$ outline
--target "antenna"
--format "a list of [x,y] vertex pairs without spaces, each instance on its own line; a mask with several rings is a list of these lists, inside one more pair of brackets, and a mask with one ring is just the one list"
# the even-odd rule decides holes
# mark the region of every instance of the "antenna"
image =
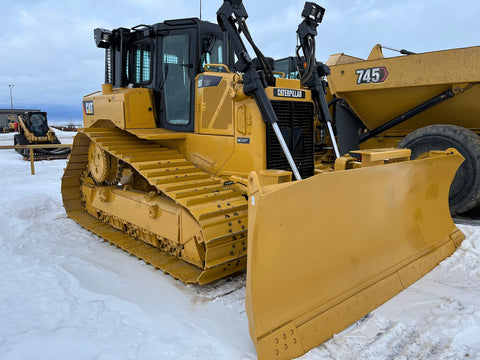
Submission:
[[200,20],[202,20],[202,4],[201,0],[199,0],[200,14]]

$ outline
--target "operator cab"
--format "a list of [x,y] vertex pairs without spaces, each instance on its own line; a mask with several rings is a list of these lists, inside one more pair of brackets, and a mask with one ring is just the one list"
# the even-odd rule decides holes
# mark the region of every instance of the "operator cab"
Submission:
[[193,132],[194,128],[195,84],[195,76],[204,71],[204,65],[208,63],[230,65],[233,61],[233,50],[229,49],[226,37],[218,25],[200,20],[196,18],[171,20],[153,25],[139,25],[131,29],[121,28],[110,31],[102,29],[95,29],[95,40],[98,47],[106,49],[105,64],[105,83],[110,84],[114,87],[142,87],[152,89],[156,111],[157,126],[172,130]]
[[26,112],[23,117],[24,118],[24,122],[28,129],[37,137],[42,137],[46,136],[49,129],[47,122],[47,114],[44,112]]
[[275,60],[275,65],[274,65],[276,73],[275,76],[280,76],[281,73],[286,79],[300,79],[299,68],[297,57],[288,57]]

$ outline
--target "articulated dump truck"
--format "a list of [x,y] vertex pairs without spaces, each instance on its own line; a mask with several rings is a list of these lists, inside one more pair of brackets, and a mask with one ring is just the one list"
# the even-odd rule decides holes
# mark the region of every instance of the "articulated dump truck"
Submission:
[[416,158],[431,150],[445,150],[451,147],[455,148],[466,158],[459,170],[451,187],[449,198],[451,214],[460,214],[480,205],[480,104],[478,100],[480,96],[480,69],[478,62],[480,55],[480,46],[416,54],[405,50],[399,50],[405,56],[384,57],[381,45],[377,44],[371,52],[367,60],[361,59],[344,54],[331,55],[327,63],[331,72],[328,77],[329,90],[335,98],[331,103],[340,147],[343,153],[360,148],[364,149],[390,146],[410,149],[412,153],[411,158]]
[[[275,77],[270,64],[253,42],[246,24],[247,13],[240,0],[226,0],[217,12],[218,25],[193,18],[167,21],[149,26],[94,31],[96,44],[106,50],[106,78],[102,90],[84,97],[84,128],[78,131],[62,181],[63,202],[69,217],[105,240],[185,283],[205,284],[247,268],[246,304],[250,333],[260,359],[288,359],[300,356],[356,321],[418,279],[455,251],[464,238],[451,219],[448,206],[449,187],[463,158],[454,148],[431,152],[411,162],[409,149],[377,149],[356,151],[361,159],[349,155],[336,159],[335,163],[320,165],[315,163],[315,122],[325,120],[325,95],[318,87],[321,70],[314,65],[304,74],[315,81],[306,88],[300,81]],[[304,52],[311,52],[312,39],[325,9],[312,3],[306,3],[298,33]],[[248,40],[255,52],[256,59],[251,60],[240,34]]]

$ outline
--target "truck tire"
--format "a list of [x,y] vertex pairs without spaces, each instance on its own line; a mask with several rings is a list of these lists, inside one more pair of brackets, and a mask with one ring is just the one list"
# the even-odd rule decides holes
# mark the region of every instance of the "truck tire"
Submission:
[[456,149],[461,153],[465,160],[458,170],[450,189],[449,200],[451,215],[462,214],[480,204],[480,136],[468,129],[459,126],[451,125],[430,125],[412,132],[399,142],[399,147],[404,148],[408,148],[412,150],[411,158],[414,159],[423,154],[431,150],[445,150],[451,147]]

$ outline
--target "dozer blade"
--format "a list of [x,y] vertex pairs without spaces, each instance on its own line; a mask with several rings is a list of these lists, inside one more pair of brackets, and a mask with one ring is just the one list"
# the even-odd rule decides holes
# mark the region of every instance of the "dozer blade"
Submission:
[[301,355],[324,342],[404,289],[435,267],[442,260],[454,252],[465,236],[457,229],[450,216],[448,202],[449,187],[463,158],[457,151],[450,151],[433,154],[423,159],[319,174],[305,180],[261,187],[256,173],[250,174],[249,220],[246,305],[251,337],[256,346],[259,359],[290,359]]

